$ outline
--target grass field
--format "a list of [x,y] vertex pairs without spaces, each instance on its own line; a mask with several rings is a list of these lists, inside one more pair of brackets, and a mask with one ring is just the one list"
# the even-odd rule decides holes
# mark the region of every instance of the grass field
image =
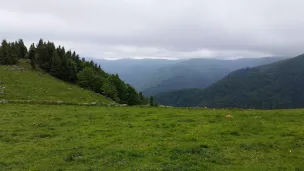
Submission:
[[[41,170],[142,170],[219,170],[282,171],[299,171],[304,170],[304,110],[274,110],[270,111],[248,110],[222,110],[200,109],[161,108],[135,107],[103,107],[29,105],[13,104],[0,104],[0,170],[24,170],[28,171]],[[233,117],[225,118],[229,114]]]
[[[18,67],[6,66],[0,65],[0,86],[6,88],[3,91],[3,95],[0,91],[0,99],[13,100],[22,100],[45,101],[59,101],[77,103],[88,103],[97,102],[104,103],[108,104],[113,102],[102,96],[94,93],[91,91],[85,90],[77,86],[72,84],[66,83],[53,77],[46,73],[37,70],[35,71],[31,70],[29,64],[25,63],[25,61],[19,61]],[[20,70],[21,67],[24,70]]]

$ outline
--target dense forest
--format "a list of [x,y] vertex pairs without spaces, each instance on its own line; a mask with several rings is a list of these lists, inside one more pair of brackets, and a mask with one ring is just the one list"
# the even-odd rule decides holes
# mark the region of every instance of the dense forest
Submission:
[[142,93],[139,93],[130,85],[121,80],[117,74],[109,74],[102,70],[101,67],[92,61],[87,61],[83,58],[80,58],[78,54],[69,50],[65,50],[63,46],[56,47],[53,42],[44,42],[41,38],[37,45],[32,44],[28,50],[23,41],[24,40],[20,39],[15,42],[8,42],[3,40],[0,47],[0,65],[16,65],[19,59],[28,59],[33,69],[40,69],[61,80],[75,84],[77,84],[81,87],[88,89],[108,97],[117,102],[123,104],[133,105],[148,104],[149,102],[149,98],[144,97]]
[[175,106],[195,106],[217,108],[249,108],[266,109],[289,108],[300,108],[304,107],[304,93],[303,89],[304,85],[304,54],[293,58],[284,60],[269,64],[251,68],[246,68],[235,71],[231,73],[223,79],[205,89],[192,89],[175,91],[156,95],[155,100],[157,103]]

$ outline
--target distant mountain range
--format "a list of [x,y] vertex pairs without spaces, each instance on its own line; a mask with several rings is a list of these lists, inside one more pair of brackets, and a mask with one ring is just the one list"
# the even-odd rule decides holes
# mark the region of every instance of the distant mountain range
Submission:
[[180,62],[170,66],[162,67],[158,69],[148,77],[148,79],[145,84],[146,86],[142,93],[149,96],[164,92],[188,88],[205,88],[209,86],[215,82],[223,78],[228,74],[233,71],[241,68],[257,66],[260,65],[270,63],[284,59],[280,57],[266,57],[264,58],[245,58],[233,60],[207,59],[202,58],[192,59]]
[[149,59],[122,59],[116,60],[94,59],[90,59],[100,64],[101,68],[107,72],[114,74],[119,74],[120,78],[134,87],[138,90],[141,91],[145,89],[145,87],[149,87],[149,85],[146,85],[148,80],[152,73],[153,73],[158,69],[162,67],[166,67],[177,63],[181,61],[177,60]]
[[233,60],[208,59],[204,58],[200,58],[185,60],[173,60],[151,59],[140,59],[142,60],[134,59],[108,60],[100,59],[92,59],[97,63],[101,65],[101,68],[107,72],[115,74],[118,73],[121,79],[135,87],[138,91],[142,91],[144,95],[149,96],[164,92],[188,88],[205,88],[217,81],[223,78],[228,74],[233,71],[241,68],[250,67],[271,63],[286,58],[278,57],[266,57],[264,58],[245,58]]
[[285,108],[304,108],[304,54],[293,58],[287,59],[269,64],[250,68],[246,68],[240,69],[229,74],[221,80],[204,89],[186,89],[164,93],[159,94],[155,96],[156,101],[161,104],[176,106],[195,106],[217,108],[258,108],[262,109]]

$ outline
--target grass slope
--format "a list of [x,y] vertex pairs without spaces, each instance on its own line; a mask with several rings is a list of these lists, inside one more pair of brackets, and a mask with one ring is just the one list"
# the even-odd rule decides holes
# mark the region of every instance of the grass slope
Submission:
[[[46,73],[39,71],[34,71],[29,68],[31,68],[26,62],[22,61],[16,66],[6,66],[0,65],[0,86],[6,88],[2,90],[4,94],[0,94],[0,99],[13,100],[18,100],[51,101],[60,101],[78,103],[89,103],[93,102],[110,103],[114,103],[102,96],[94,93],[91,91],[83,89],[75,85],[64,82],[53,77]],[[21,69],[24,68],[24,70]]]
[[[7,104],[0,104],[0,170],[58,170],[188,170],[246,170],[250,171],[259,170],[282,170],[297,171],[304,170],[304,124],[303,110],[274,110],[270,111],[248,110],[222,110],[166,108],[110,107],[58,106]],[[225,118],[228,113],[233,118]]]

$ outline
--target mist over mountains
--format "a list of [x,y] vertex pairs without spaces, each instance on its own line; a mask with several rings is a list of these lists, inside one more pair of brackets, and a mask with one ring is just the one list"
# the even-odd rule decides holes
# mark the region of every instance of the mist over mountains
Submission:
[[228,74],[233,71],[241,68],[252,67],[274,62],[284,59],[286,57],[265,57],[263,58],[243,58],[231,60],[199,58],[184,60],[149,59],[124,59],[114,60],[96,59],[92,59],[97,63],[107,72],[114,74],[118,74],[121,79],[135,87],[138,91],[142,91],[144,95],[149,96],[155,95],[159,93],[188,88],[205,88],[217,81],[223,78]]

